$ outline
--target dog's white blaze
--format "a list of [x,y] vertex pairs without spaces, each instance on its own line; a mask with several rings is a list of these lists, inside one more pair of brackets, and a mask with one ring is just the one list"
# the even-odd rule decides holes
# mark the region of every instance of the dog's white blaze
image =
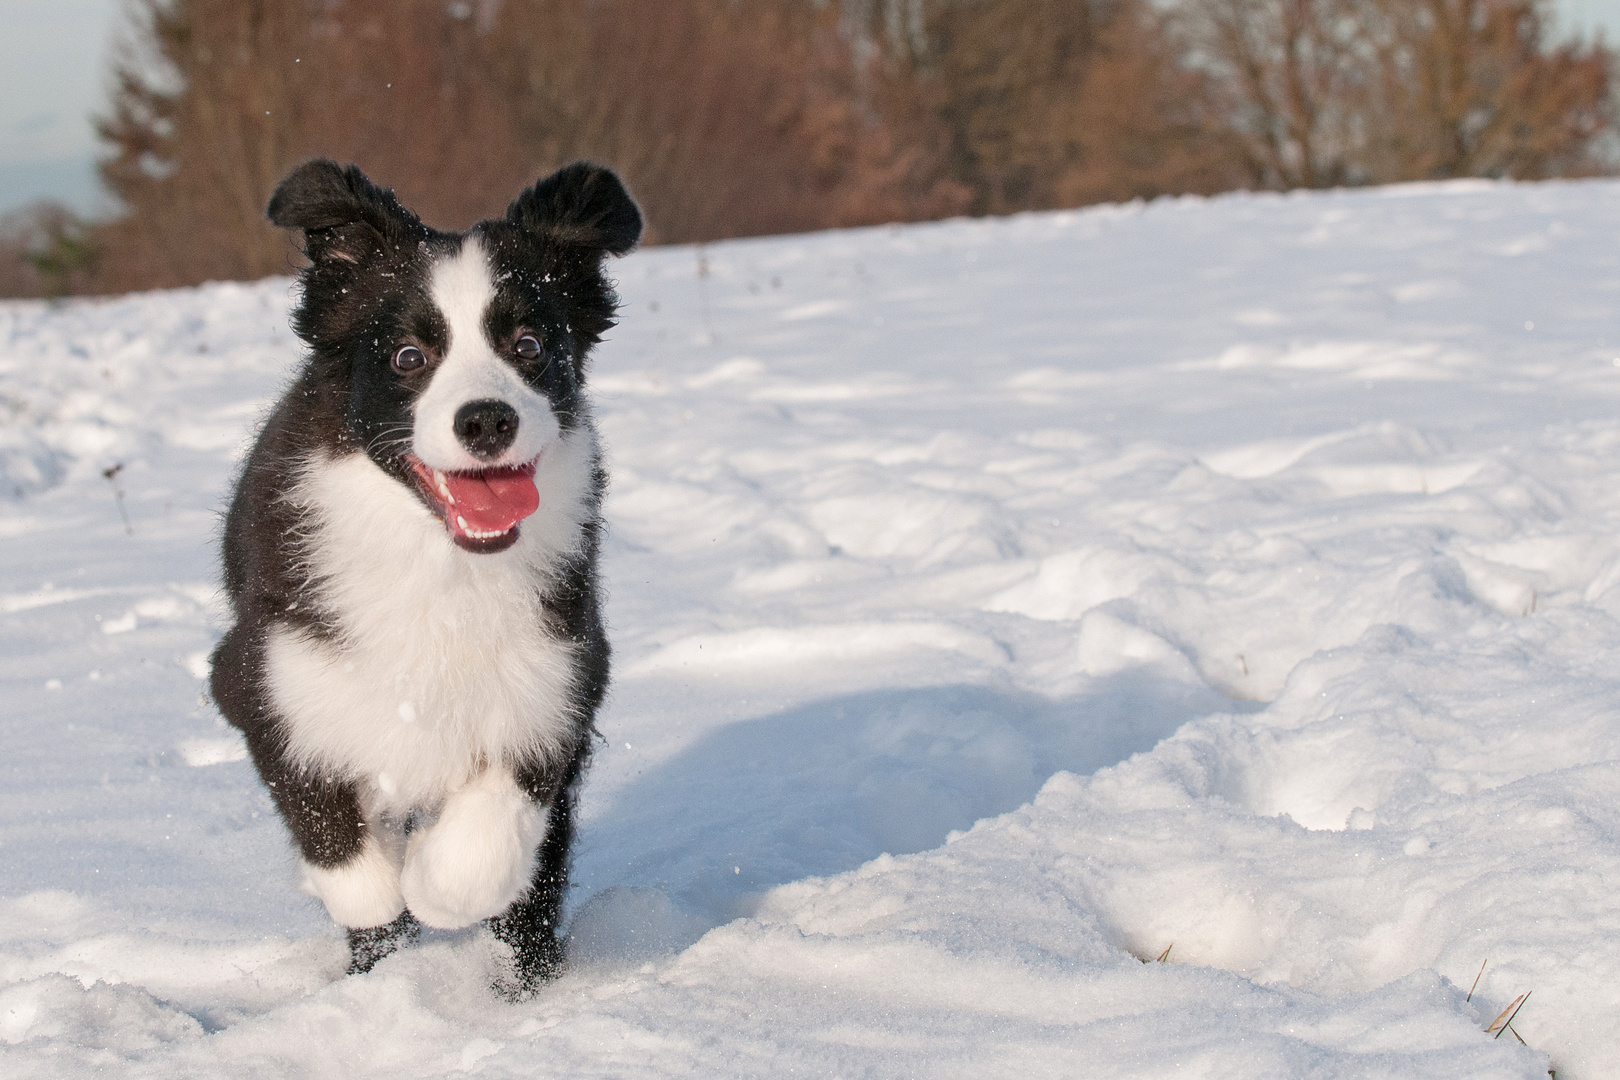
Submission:
[[493,767],[448,798],[435,823],[411,833],[399,885],[406,904],[420,922],[437,929],[457,929],[501,913],[524,892],[532,877],[536,851],[546,831],[548,809],[539,808],[516,784],[508,769]]
[[304,862],[301,886],[304,891],[322,900],[332,918],[341,924],[353,928],[365,928],[385,925],[397,917],[405,908],[400,882],[403,843],[399,833],[382,830],[368,835],[362,850],[356,857],[335,868],[322,868]]
[[[523,381],[511,364],[497,355],[484,333],[483,319],[496,292],[492,272],[480,235],[469,235],[458,252],[437,260],[432,269],[428,292],[449,326],[449,350],[414,405],[413,453],[431,468],[448,471],[480,469],[500,465],[520,465],[534,459],[559,435],[560,427],[548,399]],[[495,460],[482,460],[469,453],[456,436],[452,426],[457,410],[469,402],[484,399],[502,400],[517,412],[519,423],[515,442]]]
[[573,647],[549,630],[537,595],[560,561],[581,544],[596,460],[595,433],[588,416],[554,442],[535,473],[542,508],[522,523],[517,543],[505,551],[481,555],[460,550],[415,493],[359,453],[308,460],[287,498],[302,508],[310,527],[300,542],[324,606],[337,617],[336,641],[319,639],[287,623],[271,628],[266,646],[268,692],[285,722],[291,758],[360,783],[369,818],[440,808],[448,797],[492,768],[531,753],[560,754],[572,729]]

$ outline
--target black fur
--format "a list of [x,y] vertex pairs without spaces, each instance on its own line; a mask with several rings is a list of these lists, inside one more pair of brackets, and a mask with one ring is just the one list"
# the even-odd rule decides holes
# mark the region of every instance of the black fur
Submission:
[[405,911],[392,922],[381,926],[349,930],[347,935],[351,958],[347,974],[366,974],[380,960],[397,950],[400,946],[414,943],[420,935],[421,927],[409,911]]
[[[399,341],[417,342],[428,353],[446,348],[446,322],[426,293],[432,260],[457,251],[471,233],[478,233],[498,270],[496,298],[487,310],[483,331],[492,343],[508,342],[519,328],[539,332],[545,353],[519,372],[528,384],[545,395],[565,432],[580,421],[588,351],[614,323],[617,299],[601,268],[605,255],[627,252],[641,235],[641,214],[612,172],[582,162],[568,166],[519,195],[503,218],[482,222],[464,235],[431,229],[355,168],[314,160],[294,170],[275,191],[267,212],[275,225],[302,230],[308,262],[292,323],[309,350],[308,360],[267,421],[242,471],[225,526],[222,568],[235,622],[213,653],[212,692],[224,716],[244,734],[255,765],[306,862],[325,869],[340,866],[362,850],[368,830],[355,777],[317,774],[289,757],[285,727],[265,682],[265,641],[273,626],[290,627],[336,644],[343,634],[338,614],[325,608],[298,541],[307,529],[299,509],[284,499],[299,463],[318,450],[335,457],[363,452],[392,478],[415,490],[399,429],[425,377],[391,370],[390,361]],[[515,989],[520,992],[555,973],[563,956],[557,933],[574,829],[574,803],[589,753],[591,725],[607,686],[609,654],[595,586],[600,500],[606,477],[597,468],[589,495],[593,510],[579,554],[555,573],[535,615],[550,632],[576,644],[572,715],[576,720],[571,749],[562,760],[509,761],[520,787],[551,811],[531,890],[489,924],[515,953]],[[387,926],[350,930],[351,971],[362,972],[418,929],[408,912]]]

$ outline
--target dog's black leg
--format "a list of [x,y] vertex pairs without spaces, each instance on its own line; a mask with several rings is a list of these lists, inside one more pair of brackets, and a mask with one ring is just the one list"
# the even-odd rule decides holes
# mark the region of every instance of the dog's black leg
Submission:
[[547,821],[547,833],[538,853],[536,868],[529,891],[488,924],[497,938],[512,948],[512,982],[498,982],[495,989],[514,1001],[529,996],[542,984],[560,976],[566,961],[564,944],[559,937],[562,904],[566,893],[570,851],[574,837],[574,804],[586,752],[583,748],[572,761],[563,783],[553,799]]
[[361,929],[349,929],[348,936],[350,955],[348,974],[363,974],[370,971],[376,963],[402,946],[414,943],[420,934],[420,925],[409,911],[404,911],[393,922],[380,926]]
[[[490,920],[489,924],[496,937],[512,948],[512,984],[498,984],[496,990],[515,1000],[525,997],[561,973],[565,960],[563,944],[558,937],[558,926],[567,879],[567,858],[572,826],[558,830],[556,818],[569,818],[568,810],[554,806],[546,839],[542,845],[530,890],[502,914]],[[566,795],[560,795],[558,803],[567,803]]]
[[510,979],[497,979],[494,989],[512,1001],[522,1000],[533,994],[540,986],[561,974],[565,963],[564,948],[555,931],[556,912],[546,912],[544,902],[533,902],[536,895],[532,893],[517,902],[506,912],[490,921],[490,926],[497,937],[512,949],[512,969]]

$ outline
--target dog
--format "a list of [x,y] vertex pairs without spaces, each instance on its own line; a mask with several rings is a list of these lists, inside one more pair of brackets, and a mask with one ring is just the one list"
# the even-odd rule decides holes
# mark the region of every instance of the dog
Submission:
[[517,196],[505,214],[460,233],[432,229],[355,168],[317,159],[294,169],[275,190],[267,211],[273,225],[301,231],[307,260],[292,323],[308,357],[263,427],[242,469],[224,525],[222,577],[235,621],[212,654],[211,692],[225,718],[239,730],[301,857],[302,884],[349,933],[350,973],[361,973],[427,927],[453,930],[484,922],[511,951],[510,993],[521,996],[559,972],[564,956],[558,933],[578,791],[610,666],[595,580],[605,474],[585,388],[589,352],[616,320],[617,298],[602,265],[639,242],[643,216],[614,173],[587,163],[570,164]]

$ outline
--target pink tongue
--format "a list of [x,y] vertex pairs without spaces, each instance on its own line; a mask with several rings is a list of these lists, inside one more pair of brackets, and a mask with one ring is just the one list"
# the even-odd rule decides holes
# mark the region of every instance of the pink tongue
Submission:
[[532,469],[503,469],[474,474],[445,473],[445,484],[454,499],[454,505],[448,508],[453,528],[458,517],[465,522],[465,528],[485,532],[505,532],[538,509],[539,495],[532,478]]

